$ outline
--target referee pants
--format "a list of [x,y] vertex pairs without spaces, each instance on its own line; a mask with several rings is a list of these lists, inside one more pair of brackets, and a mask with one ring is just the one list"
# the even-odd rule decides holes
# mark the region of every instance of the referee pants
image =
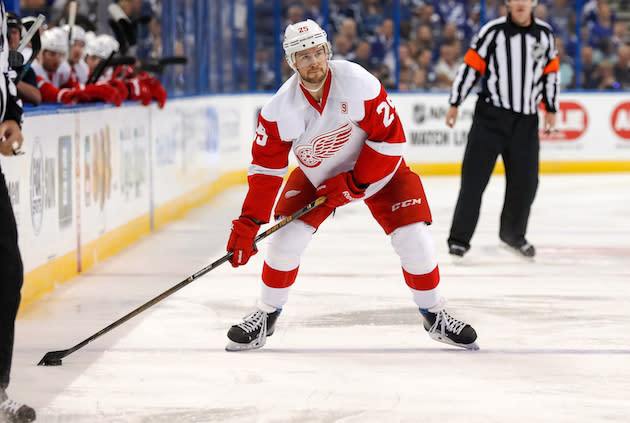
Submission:
[[501,215],[499,234],[500,238],[509,244],[518,244],[524,240],[529,216],[538,185],[539,157],[538,115],[526,115],[495,107],[486,103],[481,96],[477,102],[462,165],[461,184],[448,242],[470,247],[470,241],[477,225],[483,193],[487,185],[499,154],[501,155],[505,166],[506,184],[503,208]]
[[9,381],[14,341],[14,325],[21,297],[20,291],[23,283],[23,266],[18,246],[17,227],[4,176],[0,170],[0,388],[7,388]]

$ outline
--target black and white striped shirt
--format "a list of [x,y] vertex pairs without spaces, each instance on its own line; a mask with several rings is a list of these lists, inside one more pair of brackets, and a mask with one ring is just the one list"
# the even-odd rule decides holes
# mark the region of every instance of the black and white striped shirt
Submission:
[[9,46],[7,36],[7,24],[4,3],[0,1],[0,122],[7,120],[15,120],[21,127],[22,119],[22,102],[17,97],[17,90],[12,80],[9,75],[10,70],[8,61],[9,53]]
[[449,100],[451,105],[459,106],[481,77],[481,90],[479,94],[481,98],[497,107],[528,115],[536,114],[541,97],[547,111],[555,113],[558,109],[559,79],[559,61],[552,30],[549,24],[535,18],[528,27],[518,26],[507,17],[501,17],[487,23],[474,38],[456,75]]

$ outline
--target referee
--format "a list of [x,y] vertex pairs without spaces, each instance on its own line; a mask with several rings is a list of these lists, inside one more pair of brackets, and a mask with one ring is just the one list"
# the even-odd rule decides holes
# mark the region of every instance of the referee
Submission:
[[467,252],[478,220],[483,192],[487,186],[499,153],[504,161],[506,179],[505,197],[500,223],[499,236],[505,245],[520,255],[531,258],[535,256],[535,248],[525,238],[530,210],[537,190],[539,165],[538,107],[542,98],[545,108],[544,131],[551,131],[555,126],[559,87],[559,62],[551,26],[532,15],[538,0],[507,0],[508,15],[488,22],[474,38],[454,81],[449,101],[451,106],[446,115],[446,125],[453,127],[457,118],[458,107],[481,77],[481,86],[462,164],[461,185],[448,241],[450,255],[461,257]]
[[[4,176],[0,167],[0,422],[22,423],[34,421],[36,413],[32,408],[9,399],[5,391],[9,382],[14,340],[14,324],[20,301],[20,292],[23,281],[23,267],[18,245],[16,223]],[[7,24],[4,3],[0,2],[0,153],[5,156],[12,156],[18,153],[23,140],[20,126],[22,119],[22,108],[17,96],[16,88],[9,76],[9,49],[7,37]]]

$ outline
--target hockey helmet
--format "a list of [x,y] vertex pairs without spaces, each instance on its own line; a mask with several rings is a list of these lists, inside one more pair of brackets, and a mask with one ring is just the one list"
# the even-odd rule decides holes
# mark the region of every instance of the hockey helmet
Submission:
[[101,34],[93,38],[89,37],[85,50],[85,54],[88,56],[97,56],[101,58],[105,58],[109,57],[111,53],[119,50],[119,44],[112,36],[105,34]]
[[20,17],[16,13],[12,12],[6,12],[6,18],[7,26],[10,28],[16,28],[22,31],[23,26]]
[[324,45],[327,50],[329,60],[331,56],[331,46],[327,39],[327,34],[317,23],[310,19],[293,24],[288,25],[286,29],[283,44],[286,60],[292,69],[296,71],[295,60],[295,53],[318,46]]
[[[81,41],[85,43],[87,42],[86,39],[86,32],[81,26],[75,25],[74,25],[72,29],[72,32],[70,40],[73,44],[76,41]],[[68,34],[70,33],[70,29],[69,25],[65,25],[61,28]]]
[[62,29],[58,27],[54,27],[45,31],[41,36],[41,45],[42,51],[47,50],[67,54],[68,50],[68,37],[66,32]]

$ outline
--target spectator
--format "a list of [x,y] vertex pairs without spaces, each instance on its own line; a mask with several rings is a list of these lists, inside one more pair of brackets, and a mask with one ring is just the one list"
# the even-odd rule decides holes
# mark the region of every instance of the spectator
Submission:
[[257,48],[255,52],[255,61],[254,68],[256,80],[256,89],[258,90],[267,91],[275,89],[275,76],[270,57],[271,57],[269,49],[265,48]]
[[339,35],[344,35],[349,41],[351,46],[351,50],[355,49],[358,43],[358,35],[357,24],[353,18],[345,18],[342,22],[338,32]]
[[335,47],[333,50],[333,54],[332,58],[335,60],[354,60],[354,53],[352,50],[352,45],[350,39],[346,35],[339,33],[335,38]]
[[463,41],[466,45],[470,45],[472,39],[476,33],[478,33],[481,27],[480,6],[477,4],[475,4],[470,11],[464,27],[463,34]]
[[393,21],[390,19],[385,19],[382,26],[377,29],[377,34],[374,38],[371,44],[372,55],[380,62],[384,64],[389,70],[389,74],[393,73],[395,69],[394,41],[393,32]]
[[304,20],[304,10],[301,4],[294,3],[288,7],[286,15],[286,20],[284,25],[283,30],[288,26],[301,21]]
[[148,36],[143,39],[139,44],[136,53],[138,58],[162,58],[162,31],[161,20],[154,15],[149,22],[149,31]]
[[322,26],[324,21],[323,13],[322,15],[321,10],[321,0],[304,0],[304,13],[305,19],[310,19],[318,23],[318,25]]
[[609,60],[604,60],[600,62],[597,68],[597,80],[598,82],[597,89],[602,90],[610,90],[621,89],[620,84],[615,80],[613,64]]
[[432,63],[432,54],[430,50],[425,49],[420,52],[417,57],[416,61],[419,69],[423,69],[425,72],[425,80],[429,87],[435,87],[436,77],[437,77]]
[[582,13],[582,23],[590,29],[599,19],[599,7],[603,4],[607,4],[607,0],[590,0],[583,6]]
[[455,44],[445,44],[440,47],[440,58],[435,68],[437,88],[448,90],[452,85],[459,67],[459,61],[457,56]]
[[556,35],[565,39],[570,35],[570,21],[575,19],[575,14],[574,9],[568,0],[552,0],[548,9],[549,21],[553,28]]
[[414,72],[413,79],[413,83],[412,85],[413,89],[422,90],[428,90],[432,87],[427,80],[427,73],[425,69],[419,68]]
[[571,88],[575,88],[575,78],[574,63],[572,58],[567,55],[564,46],[564,40],[560,37],[556,37],[555,40],[560,66],[559,64],[560,85],[561,89]]
[[582,68],[581,80],[582,88],[587,89],[597,89],[598,83],[596,72],[596,67],[593,60],[593,48],[589,46],[582,46],[581,56]]
[[378,62],[372,58],[371,52],[370,43],[366,41],[360,41],[356,49],[355,54],[354,61],[369,71],[375,70],[378,66]]
[[463,1],[451,0],[434,0],[434,6],[435,10],[439,16],[443,25],[449,23],[453,23],[459,28],[463,29],[466,22],[466,13]]
[[619,47],[617,60],[614,66],[614,77],[616,81],[620,84],[620,88],[625,89],[630,89],[630,46],[626,44]]
[[606,56],[611,53],[609,44],[611,41],[613,34],[613,26],[615,22],[615,16],[611,13],[610,8],[607,3],[601,3],[598,8],[598,20],[594,23],[590,29],[590,36],[588,42],[590,46],[601,51]]
[[548,15],[548,11],[546,5],[543,3],[538,3],[534,11],[534,14],[535,18],[548,22],[549,20]]
[[417,37],[419,27],[426,26],[431,34],[431,39],[439,39],[442,31],[442,26],[439,15],[435,11],[434,7],[430,4],[425,4],[424,6],[416,7],[413,13],[417,16],[412,21],[412,33]]
[[629,41],[628,36],[628,25],[626,22],[616,21],[613,26],[613,33],[611,41],[612,41],[615,50],[618,50],[621,46],[625,44]]
[[504,1],[502,0],[486,0],[486,22],[497,18],[501,16],[505,16],[507,12],[505,8]]
[[454,23],[447,23],[444,27],[443,31],[438,44],[440,46],[447,44],[453,44],[457,41],[461,39],[458,28]]
[[365,0],[364,4],[364,8],[362,12],[363,22],[363,29],[364,33],[370,36],[374,35],[376,29],[381,26],[384,18],[383,15],[383,10],[382,6],[378,0]]
[[332,28],[335,33],[339,31],[345,18],[353,18],[358,28],[362,27],[361,7],[359,3],[351,0],[329,0],[329,15]]
[[431,61],[434,62],[437,60],[438,55],[438,51],[436,43],[428,26],[421,26],[417,32],[416,41],[416,45],[419,51],[424,50],[429,50],[431,53]]
[[[410,52],[409,44],[403,41],[399,47],[399,61],[400,69],[408,69],[414,72],[417,68],[417,65],[415,61]],[[411,80],[413,74],[410,74],[408,79]]]

